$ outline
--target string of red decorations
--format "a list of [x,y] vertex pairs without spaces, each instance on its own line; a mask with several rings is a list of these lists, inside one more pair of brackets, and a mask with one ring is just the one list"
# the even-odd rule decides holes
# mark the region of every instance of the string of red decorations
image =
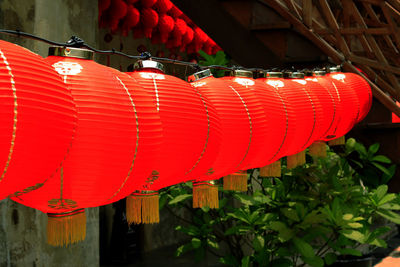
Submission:
[[[305,162],[305,150],[309,148],[314,156],[323,156],[326,149],[325,141],[343,142],[344,135],[369,112],[373,97],[368,83],[358,75],[342,72],[336,67],[304,73],[296,71],[282,72],[219,66],[200,66],[194,63],[154,57],[147,53],[140,56],[134,56],[114,51],[102,51],[91,47],[76,37],[65,43],[59,43],[16,31],[0,30],[0,32],[36,39],[56,46],[51,47],[46,60],[14,44],[0,41],[0,71],[0,96],[4,99],[0,115],[4,129],[0,153],[0,167],[4,168],[0,181],[0,193],[20,203],[42,211],[48,215],[48,242],[53,245],[66,245],[85,239],[86,220],[84,209],[104,205],[127,197],[128,221],[134,223],[154,223],[159,221],[158,208],[158,191],[171,185],[193,181],[193,206],[217,208],[218,204],[218,186],[216,181],[224,175],[224,189],[247,191],[247,169],[260,168],[261,176],[279,176],[280,158],[287,156],[287,167],[292,168]],[[119,55],[138,60],[133,71],[127,74],[93,62],[93,52]],[[163,72],[163,66],[159,61],[188,66],[198,70],[189,79],[189,83]],[[225,77],[215,79],[206,68],[227,69]],[[20,183],[21,172],[27,168],[35,174],[30,178]],[[40,155],[39,159],[31,159],[36,152]]]
[[195,53],[201,50],[210,55],[222,50],[216,43],[189,18],[181,11],[169,0],[99,0],[99,24],[100,28],[109,28],[113,34],[119,32],[126,37],[131,30],[134,38],[141,38],[145,37],[151,39],[153,44],[159,44],[164,43],[167,49],[178,49],[183,52],[185,50],[188,54]]

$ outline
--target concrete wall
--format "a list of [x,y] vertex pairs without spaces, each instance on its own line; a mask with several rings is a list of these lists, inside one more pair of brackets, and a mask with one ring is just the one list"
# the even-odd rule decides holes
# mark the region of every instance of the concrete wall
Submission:
[[[98,208],[87,210],[87,236],[84,242],[65,248],[56,248],[46,244],[46,228],[47,216],[39,211],[29,208],[8,200],[1,200],[0,205],[0,267],[19,267],[32,266],[36,267],[47,266],[99,266],[99,229]],[[97,7],[97,0],[0,0],[0,28],[13,30],[17,29],[56,41],[61,42],[67,41],[72,34],[82,37],[89,45],[98,46]],[[48,45],[36,41],[4,35],[0,35],[1,39],[19,44],[43,56],[47,55]]]

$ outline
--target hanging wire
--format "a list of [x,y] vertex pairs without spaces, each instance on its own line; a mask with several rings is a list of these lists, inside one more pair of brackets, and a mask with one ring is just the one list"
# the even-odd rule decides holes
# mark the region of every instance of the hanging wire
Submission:
[[[200,71],[206,69],[231,70],[246,70],[254,72],[270,71],[272,70],[266,70],[262,68],[246,68],[239,66],[235,66],[229,67],[220,65],[216,65],[202,66],[196,63],[183,61],[167,58],[160,57],[156,57],[152,56],[149,52],[145,52],[138,56],[136,55],[131,55],[118,51],[114,49],[108,50],[100,50],[93,47],[85,43],[85,41],[77,36],[72,36],[66,43],[52,41],[29,33],[23,32],[19,30],[12,30],[0,29],[0,33],[31,39],[43,42],[51,45],[65,47],[82,48],[90,50],[98,54],[112,55],[116,55],[125,57],[130,59],[143,60],[153,60],[158,61],[162,63],[167,63],[171,64],[184,66],[193,68],[196,71]],[[290,71],[294,71],[294,67],[292,67]],[[272,71],[277,70],[277,68],[273,68]]]

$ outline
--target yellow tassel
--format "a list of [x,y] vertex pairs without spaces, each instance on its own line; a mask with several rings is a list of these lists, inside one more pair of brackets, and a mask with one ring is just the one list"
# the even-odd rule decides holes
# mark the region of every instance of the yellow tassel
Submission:
[[223,189],[226,190],[238,191],[243,192],[247,192],[247,183],[248,179],[247,172],[240,171],[232,174],[226,175],[223,179]]
[[337,138],[329,141],[328,144],[329,146],[333,146],[344,145],[345,143],[345,136],[343,136],[338,138]]
[[327,150],[326,143],[322,141],[315,141],[309,148],[309,154],[314,157],[321,157],[326,158],[327,156]]
[[70,212],[62,213],[48,213],[47,238],[48,244],[55,246],[65,246],[79,242],[84,240],[86,235],[86,217],[84,208]]
[[215,181],[204,181],[202,182],[194,182],[193,185],[193,208],[203,208],[201,207],[217,208],[219,207],[218,190],[218,186]]
[[290,169],[291,169],[304,164],[306,163],[305,158],[305,150],[302,151],[298,153],[293,155],[287,156],[287,168]]
[[281,161],[279,160],[276,161],[266,166],[260,168],[260,172],[259,176],[262,177],[281,177]]
[[159,197],[158,192],[154,191],[138,191],[140,192],[135,192],[128,196],[126,200],[126,212],[127,220],[128,224],[138,224],[142,223],[147,224],[159,223],[160,220],[159,215]]

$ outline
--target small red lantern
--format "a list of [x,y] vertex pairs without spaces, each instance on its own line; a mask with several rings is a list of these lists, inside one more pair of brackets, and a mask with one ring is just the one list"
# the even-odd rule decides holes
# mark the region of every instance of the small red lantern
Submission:
[[35,190],[43,186],[44,182],[52,177],[60,166],[70,146],[76,124],[76,109],[70,92],[63,83],[59,76],[43,58],[20,46],[0,40],[0,86],[1,108],[0,119],[1,125],[0,152],[0,200],[10,196],[17,196]]
[[123,18],[121,27],[122,29],[122,33],[125,37],[126,36],[128,35],[130,30],[139,23],[140,17],[140,12],[134,7],[130,5],[128,5],[127,9],[127,13],[125,17]]
[[[157,107],[163,127],[163,140],[159,160],[155,163],[153,172],[145,186],[138,186],[136,190],[141,191],[146,191],[150,190],[155,191],[168,186],[192,180],[207,173],[218,154],[221,140],[220,121],[215,109],[208,99],[199,91],[192,87],[186,82],[172,76],[164,74],[163,67],[160,63],[149,60],[144,61],[138,61],[135,65],[135,72],[128,73],[153,96],[153,102]],[[138,223],[134,219],[140,217],[135,215],[131,217],[130,212],[139,211],[138,207],[131,210],[127,207],[127,213],[128,221]],[[131,207],[130,199],[140,197],[136,195],[128,198],[127,205]],[[153,222],[157,222],[159,218],[154,218]],[[142,208],[142,213],[147,211]],[[140,194],[145,197],[144,192]],[[142,217],[146,217],[143,213]]]
[[164,14],[168,12],[174,5],[170,0],[157,0],[157,1],[154,6],[154,9],[160,14]]
[[159,16],[159,22],[157,26],[158,30],[160,34],[160,39],[161,43],[165,43],[167,41],[170,34],[173,30],[175,25],[175,22],[173,18],[168,15],[164,14],[163,14]]
[[58,47],[51,47],[50,56],[46,59],[62,77],[70,90],[76,103],[78,120],[75,134],[70,151],[56,177],[48,180],[44,186],[37,190],[12,199],[22,204],[38,209],[48,214],[48,242],[53,245],[64,245],[85,239],[85,225],[86,219],[83,208],[94,207],[117,200],[130,192],[125,193],[125,187],[139,181],[144,181],[151,172],[151,164],[157,151],[157,145],[161,139],[161,125],[155,108],[152,104],[149,96],[136,84],[130,92],[125,82],[130,80],[129,76],[112,69],[96,63],[92,59],[93,53],[89,50]]
[[140,17],[142,28],[144,34],[147,38],[151,38],[153,29],[154,28],[157,26],[159,19],[159,17],[156,11],[150,8],[143,8],[141,11],[141,15]]
[[[399,117],[394,113],[392,113],[392,123],[400,123],[400,117]],[[396,101],[396,105],[400,107],[400,103]]]

